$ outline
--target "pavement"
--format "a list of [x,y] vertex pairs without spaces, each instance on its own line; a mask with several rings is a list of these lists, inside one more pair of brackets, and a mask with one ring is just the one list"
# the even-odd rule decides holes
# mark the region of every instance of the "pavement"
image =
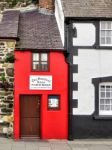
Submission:
[[0,150],[112,150],[112,139],[106,139],[98,140],[100,139],[86,140],[81,140],[83,139],[79,140],[70,141],[64,140],[45,140],[47,141],[41,140],[22,140],[16,141],[12,139],[2,138],[0,138]]

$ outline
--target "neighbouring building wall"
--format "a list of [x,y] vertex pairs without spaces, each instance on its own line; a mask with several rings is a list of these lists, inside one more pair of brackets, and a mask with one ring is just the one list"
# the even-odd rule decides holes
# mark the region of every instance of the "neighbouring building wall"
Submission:
[[[72,75],[73,79],[72,83],[76,85],[77,83],[77,91],[76,89],[72,91],[72,98],[73,100],[77,100],[78,106],[77,108],[73,108],[73,115],[80,114],[85,115],[89,115],[93,113],[94,111],[94,87],[92,83],[91,78],[95,77],[100,75],[101,67],[103,64],[100,63],[100,55],[103,54],[104,54],[104,52],[96,50],[97,49],[86,49],[84,48],[85,46],[88,47],[88,46],[92,48],[94,45],[96,41],[96,29],[94,24],[90,22],[77,22],[72,24],[73,31],[75,34],[76,35],[72,38],[72,42],[74,47],[72,58],[72,62],[74,70],[73,74]],[[75,51],[77,51],[77,55],[75,55]],[[82,48],[80,48],[81,46]],[[77,72],[76,70],[77,68]],[[75,48],[76,47],[78,48]],[[88,94],[85,94],[86,93]]]
[[99,22],[79,21],[80,22],[73,23],[71,26],[71,31],[74,33],[72,38],[69,35],[69,40],[72,45],[69,45],[70,54],[68,59],[70,64],[69,66],[70,72],[70,92],[70,107],[71,119],[72,117],[70,124],[70,134],[69,136],[73,138],[97,138],[112,137],[112,120],[111,116],[100,116],[99,113],[99,91],[99,87],[97,90],[95,87],[94,81],[98,82],[102,82],[103,78],[105,82],[108,78],[111,83],[112,81],[111,79],[112,75],[112,52],[111,47],[107,47],[103,48],[100,46],[99,39]]
[[73,87],[72,94],[72,100],[74,105],[72,107],[73,122],[72,123],[72,134],[73,138],[97,138],[112,137],[112,127],[111,129],[112,124],[112,120],[110,116],[105,116],[103,117],[98,114],[98,117],[96,117],[96,113],[95,112],[100,108],[96,108],[96,103],[100,100],[96,99],[96,95],[98,91],[95,90],[95,87],[92,81],[95,78],[99,78],[108,77],[112,76],[112,60],[111,62],[112,55],[112,51],[107,49],[99,49],[101,50],[93,49],[78,49],[78,56],[73,56],[73,65],[78,66],[78,72],[72,73],[73,79],[73,80],[72,84],[78,87],[75,90]]
[[73,39],[73,45],[76,46],[91,46],[95,44],[95,34],[96,36],[95,31],[95,27],[93,23],[74,23],[73,25],[73,29],[77,30],[73,32],[77,32],[76,38],[75,36]]
[[[13,94],[14,76],[14,64],[13,66],[14,57],[13,53],[15,48],[15,40],[0,40],[0,134],[3,134],[8,132],[8,134],[12,134],[13,130]],[[8,127],[10,128],[7,128]]]
[[73,91],[73,99],[78,99],[78,108],[73,108],[73,115],[91,115],[94,113],[95,109],[95,89],[93,84],[92,81],[93,78],[105,77],[112,76],[112,60],[111,62],[112,56],[112,51],[111,51],[107,49],[102,49],[98,50],[94,49],[78,49],[78,56],[73,56],[73,62],[74,66],[76,63],[78,66],[78,72],[77,74],[73,73],[73,81],[78,83],[78,91]]
[[60,0],[55,0],[55,15],[58,26],[60,32],[61,38],[61,39],[64,46],[64,16],[62,8],[62,5]]

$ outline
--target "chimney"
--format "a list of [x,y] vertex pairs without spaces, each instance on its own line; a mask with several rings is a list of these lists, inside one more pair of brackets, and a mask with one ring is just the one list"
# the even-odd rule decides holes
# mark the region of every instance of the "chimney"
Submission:
[[49,10],[49,11],[54,12],[54,1],[56,0],[39,0],[39,7],[40,9],[44,9]]

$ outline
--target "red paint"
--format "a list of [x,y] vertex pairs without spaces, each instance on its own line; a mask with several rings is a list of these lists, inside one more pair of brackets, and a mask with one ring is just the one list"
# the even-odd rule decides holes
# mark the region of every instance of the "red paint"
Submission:
[[[61,52],[50,52],[50,71],[48,72],[33,72],[31,69],[31,63],[32,59],[30,51],[21,52],[19,51],[15,51],[15,60],[16,58],[15,65],[15,90],[14,115],[14,135],[15,139],[19,139],[20,137],[20,119],[19,96],[22,94],[28,95],[31,94],[41,95],[41,138],[44,139],[67,139],[68,137],[68,67],[66,61],[65,63],[65,58],[63,53]],[[52,75],[53,77],[53,90],[45,90],[47,91],[41,90],[29,90],[29,76],[32,75]],[[49,94],[56,94],[60,95],[60,101],[61,99],[60,107],[61,107],[59,111],[49,111],[47,108],[47,99]]]

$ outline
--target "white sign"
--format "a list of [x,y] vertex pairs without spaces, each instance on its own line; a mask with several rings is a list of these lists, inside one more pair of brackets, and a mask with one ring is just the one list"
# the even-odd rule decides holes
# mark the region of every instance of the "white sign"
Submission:
[[40,76],[36,75],[31,75],[30,78],[30,89],[33,90],[52,90],[52,76],[42,76],[38,75]]

